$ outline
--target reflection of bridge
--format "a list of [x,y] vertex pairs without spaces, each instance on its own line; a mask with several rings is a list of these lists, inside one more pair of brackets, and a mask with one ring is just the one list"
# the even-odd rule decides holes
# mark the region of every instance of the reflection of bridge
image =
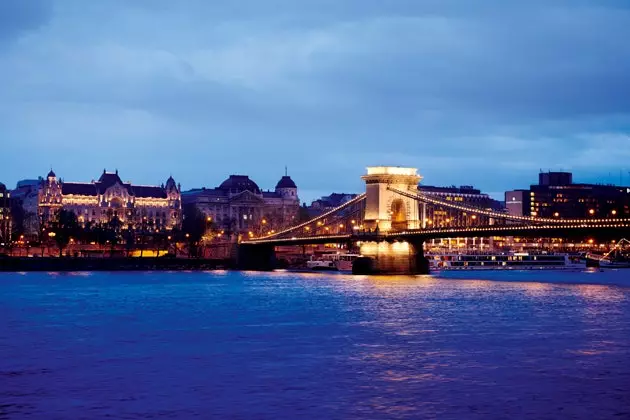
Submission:
[[[312,219],[276,233],[242,242],[239,247],[240,263],[243,268],[270,268],[275,246],[335,243],[360,244],[362,254],[371,259],[366,270],[376,272],[426,272],[428,268],[423,255],[423,244],[425,240],[454,237],[480,237],[503,236],[536,237],[584,237],[592,235],[614,239],[630,233],[630,219],[619,218],[597,219],[580,219],[546,218],[513,215],[435,198],[418,192],[417,186],[421,178],[413,168],[386,167],[371,167],[363,178],[366,182],[366,192],[334,209]],[[435,226],[426,217],[428,205],[456,211],[459,216],[444,226]]]

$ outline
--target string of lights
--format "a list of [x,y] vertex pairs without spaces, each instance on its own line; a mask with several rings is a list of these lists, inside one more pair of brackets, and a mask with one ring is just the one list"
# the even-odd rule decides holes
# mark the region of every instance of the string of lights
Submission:
[[465,205],[456,204],[429,197],[423,194],[417,193],[411,193],[393,188],[388,187],[388,190],[412,199],[425,202],[429,204],[438,205],[458,210],[477,214],[499,219],[515,220],[520,221],[539,223],[604,223],[616,221],[630,222],[630,219],[562,219],[544,218],[532,216],[520,216],[507,214]]

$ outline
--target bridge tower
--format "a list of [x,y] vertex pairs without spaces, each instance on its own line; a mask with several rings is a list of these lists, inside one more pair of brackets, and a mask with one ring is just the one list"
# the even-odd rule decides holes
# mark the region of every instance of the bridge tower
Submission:
[[366,183],[366,202],[364,222],[365,229],[377,229],[381,232],[396,231],[421,228],[418,202],[414,199],[403,196],[392,191],[389,188],[415,193],[419,182],[422,178],[417,172],[416,168],[378,166],[367,168],[367,174],[361,177]]

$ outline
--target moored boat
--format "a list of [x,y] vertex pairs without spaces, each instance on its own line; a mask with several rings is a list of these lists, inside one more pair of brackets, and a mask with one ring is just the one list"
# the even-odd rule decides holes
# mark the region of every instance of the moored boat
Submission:
[[580,261],[579,257],[568,254],[556,253],[529,253],[525,252],[489,253],[461,254],[451,253],[439,254],[432,254],[426,255],[430,265],[430,269],[545,269],[564,269],[568,268],[579,269],[585,267],[585,263]]

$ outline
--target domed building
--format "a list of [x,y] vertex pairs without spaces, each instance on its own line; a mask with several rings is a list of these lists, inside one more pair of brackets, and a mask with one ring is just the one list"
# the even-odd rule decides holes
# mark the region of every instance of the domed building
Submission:
[[59,179],[51,169],[45,180],[41,181],[38,198],[38,214],[42,223],[46,224],[53,220],[57,211],[62,208],[75,213],[80,224],[91,222],[96,223],[105,223],[117,217],[122,223],[124,227],[149,227],[153,229],[168,230],[180,225],[181,219],[181,201],[180,186],[176,184],[173,178],[169,177],[165,185],[157,186],[149,186],[135,185],[121,180],[117,170],[111,173],[104,170],[98,181],[92,181],[88,183],[72,182],[66,182]]
[[11,193],[6,187],[4,183],[0,183],[0,246],[9,242],[11,238],[12,227],[11,206]]
[[252,233],[258,235],[281,229],[292,224],[296,221],[299,210],[299,201],[297,187],[294,181],[287,175],[282,177],[273,191],[263,191],[258,184],[245,175],[231,175],[217,187],[211,189],[205,188],[193,189],[182,193],[183,204],[196,207],[220,229],[232,232]]

